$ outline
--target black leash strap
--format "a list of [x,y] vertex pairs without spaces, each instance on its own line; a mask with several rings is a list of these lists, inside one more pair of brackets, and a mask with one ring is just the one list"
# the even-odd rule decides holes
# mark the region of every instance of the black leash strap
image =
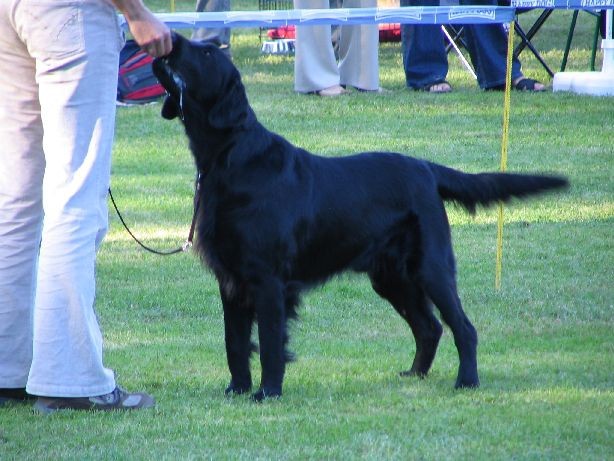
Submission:
[[109,196],[116,212],[122,224],[128,233],[138,245],[139,245],[148,252],[159,255],[166,256],[188,251],[193,245],[193,239],[195,231],[198,210],[200,205],[200,192],[201,174],[199,171],[195,184],[194,211],[188,237],[186,241],[181,247],[171,250],[157,250],[146,245],[135,236],[129,228],[120,212],[112,194],[111,188],[108,189]]

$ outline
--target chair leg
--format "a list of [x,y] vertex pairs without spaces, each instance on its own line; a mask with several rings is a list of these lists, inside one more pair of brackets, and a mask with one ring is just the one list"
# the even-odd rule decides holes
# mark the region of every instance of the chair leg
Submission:
[[[515,30],[521,38],[522,42],[518,46],[514,52],[514,57],[518,59],[518,56],[525,46],[529,49],[551,77],[554,77],[554,72],[550,68],[530,41],[531,36],[529,34],[532,32],[530,31],[526,35],[524,32],[515,20],[514,25]],[[530,29],[532,30],[535,25]]]
[[524,32],[520,27],[517,21],[515,21],[515,29],[519,34],[523,38],[521,42],[516,48],[514,52],[514,57],[518,57],[525,47],[525,46],[531,48],[530,41],[542,26],[552,13],[555,9],[548,9],[544,10],[526,34]]
[[565,70],[570,50],[573,37],[578,16],[579,10],[574,10],[570,27],[565,48],[560,71],[562,72]]
[[[448,33],[446,36],[448,42],[446,46],[446,53],[448,53],[454,48],[454,43],[458,45],[462,46],[463,48],[468,49],[468,47],[463,35],[464,31],[464,27],[461,26],[459,27],[452,25],[444,25],[444,27]],[[453,42],[448,38],[448,34],[452,38]]]
[[596,25],[594,34],[593,39],[591,56],[590,67],[591,71],[595,71],[595,66],[596,56],[598,41],[600,30],[600,16],[598,15],[596,19]]

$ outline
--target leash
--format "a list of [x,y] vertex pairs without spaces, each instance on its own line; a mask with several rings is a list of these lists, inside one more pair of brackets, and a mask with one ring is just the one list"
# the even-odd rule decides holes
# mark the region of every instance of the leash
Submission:
[[146,245],[135,236],[126,223],[118,207],[112,194],[111,188],[108,189],[108,193],[114,208],[122,224],[128,233],[139,246],[151,253],[163,256],[167,256],[183,252],[187,252],[193,245],[193,240],[198,212],[200,205],[200,193],[202,175],[199,170],[195,183],[194,210],[188,237],[187,239],[181,247],[171,250],[157,250]]
[[[514,43],[514,22],[509,22],[506,64],[506,79],[504,99],[503,127],[502,130],[502,141],[500,171],[505,172],[507,168],[507,164],[509,137],[509,124],[511,100],[511,88],[512,84],[511,75],[512,62]],[[503,248],[503,203],[500,202],[498,208],[497,231],[496,263],[495,274],[495,288],[498,292],[501,288]]]

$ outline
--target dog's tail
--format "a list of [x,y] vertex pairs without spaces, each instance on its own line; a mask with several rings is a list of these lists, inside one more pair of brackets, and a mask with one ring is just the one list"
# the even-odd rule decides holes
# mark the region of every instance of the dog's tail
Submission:
[[484,173],[472,174],[466,173],[433,163],[428,163],[435,178],[440,196],[445,200],[450,200],[458,203],[471,213],[475,213],[476,205],[487,206],[499,201],[506,202],[514,198],[521,198],[542,193],[550,190],[568,187],[568,181],[565,177],[544,175],[505,173]]

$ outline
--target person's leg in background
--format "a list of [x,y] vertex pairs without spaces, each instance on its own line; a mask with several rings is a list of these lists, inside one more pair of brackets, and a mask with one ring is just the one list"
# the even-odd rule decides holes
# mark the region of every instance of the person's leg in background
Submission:
[[[339,69],[341,85],[351,86],[364,91],[379,91],[379,67],[378,63],[379,41],[379,33],[377,24],[342,26],[339,41]],[[377,0],[343,0],[343,8],[364,8],[377,6]]]
[[[447,92],[452,89],[446,81],[448,70],[448,60],[440,25],[416,25],[404,24],[402,28],[402,38],[403,62],[407,86],[412,89],[436,92]],[[400,6],[439,6],[439,0],[401,0]]]
[[[466,24],[464,28],[464,34],[471,60],[476,72],[479,86],[485,89],[505,84],[507,48],[507,34],[502,24],[482,25]],[[487,0],[459,0],[460,5],[483,5],[487,6],[496,5],[497,1]],[[519,59],[515,58],[512,64],[512,79],[518,78],[521,74]]]
[[[331,27],[327,25],[317,26],[297,26],[296,31],[295,54],[295,80],[294,87],[296,92],[304,93],[318,92],[326,96],[323,90],[331,88],[338,89],[340,82],[339,71],[332,45]],[[329,8],[329,0],[294,0],[294,9],[324,9]]]
[[[495,89],[500,90],[504,89],[507,63],[507,48],[508,36],[503,24],[481,25],[469,24],[464,26],[464,33],[470,55],[477,77],[479,86],[483,89]],[[512,58],[512,64],[511,77],[514,87],[518,89],[525,89],[531,91],[541,91],[545,89],[544,85],[534,80],[525,78],[522,73],[521,64],[518,58]],[[460,0],[460,5],[484,5],[489,6],[498,4],[492,0]]]
[[[230,28],[196,28],[193,32],[191,39],[199,41],[214,41],[221,49],[230,54],[230,40],[231,32]],[[230,0],[197,0],[196,5],[196,12],[213,12],[230,11]]]

